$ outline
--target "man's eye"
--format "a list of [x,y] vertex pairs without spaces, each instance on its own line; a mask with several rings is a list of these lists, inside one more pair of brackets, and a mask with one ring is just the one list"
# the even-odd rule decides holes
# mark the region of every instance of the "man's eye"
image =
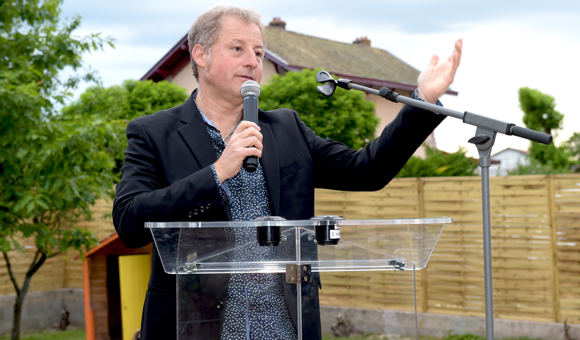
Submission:
[[234,47],[234,49],[233,47],[234,51],[241,51],[241,47]]

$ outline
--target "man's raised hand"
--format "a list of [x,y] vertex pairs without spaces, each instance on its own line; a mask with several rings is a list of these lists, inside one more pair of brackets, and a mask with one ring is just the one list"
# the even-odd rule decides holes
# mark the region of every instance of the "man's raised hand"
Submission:
[[463,44],[461,38],[455,42],[455,49],[450,57],[446,60],[440,63],[438,55],[433,55],[428,65],[420,74],[418,78],[418,94],[424,101],[435,104],[439,98],[448,90],[449,86],[453,83],[456,71],[460,64]]

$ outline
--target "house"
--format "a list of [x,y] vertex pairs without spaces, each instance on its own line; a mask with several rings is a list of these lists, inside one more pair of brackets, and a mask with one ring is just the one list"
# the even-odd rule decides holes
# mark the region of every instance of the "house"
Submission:
[[[285,29],[286,23],[279,18],[275,18],[266,28],[267,46],[264,59],[262,83],[267,83],[273,74],[283,75],[289,71],[298,71],[306,68],[310,69],[321,68],[340,78],[347,78],[361,85],[377,89],[385,86],[408,97],[417,86],[417,78],[420,72],[416,69],[384,50],[372,47],[371,40],[366,37],[358,38],[351,44],[339,42],[289,31]],[[156,81],[167,80],[183,87],[190,93],[197,87],[197,83],[192,73],[189,51],[186,34],[176,45],[143,76],[140,80],[152,80]],[[373,95],[367,95],[366,99],[376,103],[376,114],[381,120],[376,132],[377,136],[388,123],[392,121],[401,108],[403,104],[394,103]],[[435,137],[432,133],[426,142],[435,148]],[[456,91],[448,90],[446,94],[457,95]],[[424,156],[423,150],[418,156]]]
[[491,156],[492,163],[490,167],[490,176],[504,176],[508,175],[508,172],[517,169],[519,163],[520,164],[525,165],[529,163],[529,152],[527,151],[510,148],[507,148],[498,152]]

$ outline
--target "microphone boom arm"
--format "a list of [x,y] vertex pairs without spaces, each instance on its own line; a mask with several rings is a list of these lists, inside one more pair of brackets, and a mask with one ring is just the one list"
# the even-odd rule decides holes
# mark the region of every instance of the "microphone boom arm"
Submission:
[[356,84],[350,80],[346,79],[333,79],[327,71],[318,71],[316,78],[321,83],[326,83],[325,85],[317,87],[318,91],[325,96],[330,97],[337,86],[347,90],[353,89],[382,97],[393,102],[406,104],[415,107],[460,119],[465,123],[488,130],[508,135],[512,135],[548,145],[552,143],[552,136],[548,134],[517,126],[516,125],[466,111],[464,113],[439,106],[407,97],[393,91],[386,87],[383,87],[379,90]]

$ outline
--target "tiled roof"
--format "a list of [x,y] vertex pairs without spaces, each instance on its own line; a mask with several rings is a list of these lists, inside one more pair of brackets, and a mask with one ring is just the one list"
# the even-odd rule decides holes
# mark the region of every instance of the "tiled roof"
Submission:
[[267,27],[268,50],[274,53],[290,65],[301,68],[322,68],[331,73],[360,77],[416,86],[416,82],[419,71],[384,50],[363,45],[344,43],[293,32],[275,27]]

